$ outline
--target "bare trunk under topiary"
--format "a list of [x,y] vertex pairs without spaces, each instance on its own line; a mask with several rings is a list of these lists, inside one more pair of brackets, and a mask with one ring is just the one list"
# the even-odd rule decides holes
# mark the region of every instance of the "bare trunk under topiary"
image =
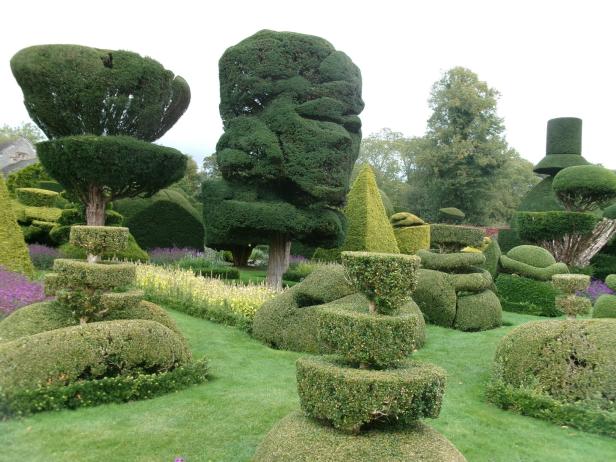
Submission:
[[284,273],[288,268],[289,264],[291,243],[287,236],[280,234],[276,234],[272,239],[269,246],[269,257],[266,284],[275,289],[282,289],[282,277]]

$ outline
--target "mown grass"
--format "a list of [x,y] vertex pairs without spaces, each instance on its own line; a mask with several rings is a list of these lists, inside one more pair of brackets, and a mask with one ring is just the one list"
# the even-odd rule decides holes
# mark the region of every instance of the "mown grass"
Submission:
[[[275,422],[299,406],[295,386],[295,361],[300,354],[271,350],[236,329],[218,325],[172,311],[179,326],[188,338],[196,357],[206,355],[211,359],[212,377],[208,383],[155,399],[121,405],[105,405],[94,408],[40,414],[28,418],[0,423],[0,460],[49,461],[172,461],[179,456],[187,461],[245,461],[250,459],[257,445]],[[415,355],[419,359],[433,362],[447,369],[449,377],[444,406],[440,418],[428,422],[450,439],[470,461],[534,462],[567,461],[613,461],[616,453],[616,440],[561,427],[543,421],[503,411],[485,402],[483,393],[496,343],[512,326],[481,333],[466,333],[430,326],[428,330],[428,344]],[[506,321],[517,324],[538,318],[506,313]]]

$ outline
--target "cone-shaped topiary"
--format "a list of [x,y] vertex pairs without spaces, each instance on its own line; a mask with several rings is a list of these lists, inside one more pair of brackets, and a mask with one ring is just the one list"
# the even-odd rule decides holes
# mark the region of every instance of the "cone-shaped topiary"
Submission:
[[34,270],[22,232],[16,220],[11,203],[8,191],[3,178],[0,174],[0,265],[9,270],[19,272],[31,276]]
[[[342,256],[349,278],[363,294],[371,300],[373,309],[362,311],[345,311],[330,307],[319,312],[319,336],[339,355],[301,358],[297,361],[297,381],[301,407],[309,417],[290,416],[273,429],[257,451],[257,460],[297,460],[330,461],[332,452],[336,452],[336,460],[345,461],[365,460],[365,455],[378,450],[378,460],[412,460],[412,455],[421,452],[425,461],[464,460],[463,456],[438,434],[426,435],[418,419],[439,416],[445,384],[445,370],[429,364],[405,360],[413,349],[412,327],[416,320],[400,309],[414,289],[419,258],[415,256],[380,254],[361,252],[343,252]],[[370,435],[367,448],[363,442],[348,445],[349,449],[341,455],[338,447],[342,437],[346,441],[351,436],[332,438],[330,427],[317,425],[324,421],[339,431],[354,434],[362,432]],[[317,442],[317,451],[307,442],[299,428],[305,428]],[[444,451],[424,452],[424,444],[431,447],[438,445]],[[286,448],[281,452],[271,441],[278,441]],[[401,426],[407,427],[408,434],[399,433]],[[395,443],[391,438],[391,431],[397,435]],[[383,274],[392,276],[388,282]],[[393,421],[395,428],[389,428]]]

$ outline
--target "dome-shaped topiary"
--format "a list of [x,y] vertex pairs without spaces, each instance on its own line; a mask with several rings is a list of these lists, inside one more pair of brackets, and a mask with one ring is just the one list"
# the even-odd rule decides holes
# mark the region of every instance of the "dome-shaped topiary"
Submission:
[[539,268],[545,268],[556,263],[555,259],[550,252],[543,248],[537,246],[527,245],[521,245],[509,250],[506,255],[511,259]]
[[596,165],[580,165],[566,168],[558,172],[554,178],[552,186],[557,196],[569,210],[582,211],[593,210],[600,207],[612,201],[616,198],[616,173],[603,167]]

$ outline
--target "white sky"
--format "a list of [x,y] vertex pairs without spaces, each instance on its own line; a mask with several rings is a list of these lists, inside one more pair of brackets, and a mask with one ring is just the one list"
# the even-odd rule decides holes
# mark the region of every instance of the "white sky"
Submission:
[[386,126],[409,136],[422,136],[430,113],[427,102],[432,84],[454,65],[468,67],[500,92],[499,113],[504,118],[509,143],[534,164],[544,156],[546,121],[552,117],[575,116],[584,119],[583,154],[590,161],[616,169],[614,134],[616,99],[616,27],[610,1],[403,1],[267,0],[211,2],[183,1],[71,1],[67,0],[41,1],[13,0],[3,3],[0,31],[0,124],[16,125],[29,119],[22,102],[22,94],[11,73],[8,60],[20,49],[34,44],[71,43],[103,48],[128,50],[152,57],[188,81],[193,95],[189,110],[159,142],[179,149],[199,160],[213,152],[222,130],[219,114],[218,59],[226,48],[262,29],[285,30],[321,36],[349,55],[362,71],[365,109],[361,115],[365,136]]

